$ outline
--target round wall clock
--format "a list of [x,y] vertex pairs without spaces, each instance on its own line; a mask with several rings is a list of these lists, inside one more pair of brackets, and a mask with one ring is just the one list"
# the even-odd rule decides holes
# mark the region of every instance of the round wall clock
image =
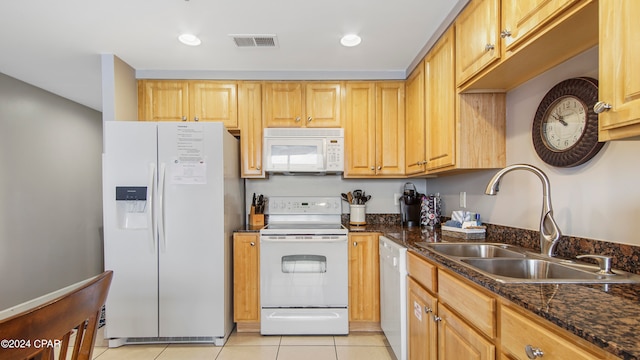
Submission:
[[593,107],[598,100],[598,81],[591,78],[581,77],[564,80],[553,87],[545,96],[540,103],[535,115],[532,128],[533,145],[539,157],[548,164],[558,167],[573,167],[584,163],[597,154],[604,144],[598,141],[598,115],[594,112]]

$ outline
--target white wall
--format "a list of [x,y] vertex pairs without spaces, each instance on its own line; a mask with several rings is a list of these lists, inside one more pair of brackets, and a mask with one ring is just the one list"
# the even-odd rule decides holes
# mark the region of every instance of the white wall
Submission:
[[[247,207],[250,203],[253,192],[263,194],[267,197],[274,196],[303,196],[307,195],[322,196],[338,196],[342,193],[360,189],[373,197],[366,205],[366,213],[373,214],[382,214],[399,213],[399,205],[394,205],[394,194],[402,194],[405,183],[410,182],[414,184],[418,192],[424,193],[426,189],[426,183],[425,179],[346,179],[341,176],[332,175],[322,176],[294,176],[274,175],[265,180],[246,180],[246,195]],[[342,213],[349,213],[349,207],[343,201]]]
[[0,73],[0,285],[0,310],[89,277],[102,271],[102,242],[101,159],[102,125],[100,113],[4,75]]
[[[619,141],[607,143],[593,159],[585,164],[572,168],[556,168],[548,165],[538,158],[531,141],[531,129],[533,118],[539,103],[551,87],[563,80],[579,76],[587,76],[598,78],[598,51],[596,47],[552,69],[511,91],[507,95],[507,164],[526,163],[539,167],[549,176],[551,184],[551,194],[555,218],[564,234],[574,236],[627,244],[640,245],[640,234],[636,226],[640,218],[640,188],[637,183],[640,178],[640,166],[636,156],[640,153],[640,141]],[[445,215],[459,208],[459,192],[467,191],[467,209],[481,213],[483,220],[490,223],[534,230],[538,229],[542,203],[542,189],[540,180],[532,173],[519,171],[509,173],[502,179],[498,196],[485,196],[484,190],[489,180],[496,171],[481,172],[427,180],[428,191],[442,193]]]

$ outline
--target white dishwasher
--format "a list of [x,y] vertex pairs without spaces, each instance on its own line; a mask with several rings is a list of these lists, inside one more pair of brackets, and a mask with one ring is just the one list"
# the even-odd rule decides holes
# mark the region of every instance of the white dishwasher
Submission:
[[402,360],[407,360],[407,271],[406,258],[407,248],[402,246],[391,240],[381,235],[379,239],[380,273],[380,294],[381,326],[384,333],[394,352],[397,359]]

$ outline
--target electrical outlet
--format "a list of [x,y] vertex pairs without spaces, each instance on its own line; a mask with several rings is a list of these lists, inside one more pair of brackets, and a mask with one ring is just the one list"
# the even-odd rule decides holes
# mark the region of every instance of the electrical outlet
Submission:
[[395,193],[393,194],[394,198],[394,205],[400,205],[399,200],[402,195],[403,194],[398,193]]
[[466,192],[460,192],[459,203],[460,207],[462,208],[466,208]]

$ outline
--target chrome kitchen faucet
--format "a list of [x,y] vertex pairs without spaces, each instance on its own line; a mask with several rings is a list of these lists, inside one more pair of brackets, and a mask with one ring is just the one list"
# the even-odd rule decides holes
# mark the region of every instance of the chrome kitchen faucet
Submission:
[[550,183],[548,178],[544,172],[533,166],[525,164],[514,164],[506,167],[495,174],[486,187],[485,194],[490,195],[496,195],[499,190],[499,184],[502,176],[511,171],[516,170],[527,170],[537,175],[543,183],[543,205],[540,223],[540,238],[541,254],[553,257],[558,242],[562,235],[560,230],[556,222],[553,217],[553,212],[550,194]]

